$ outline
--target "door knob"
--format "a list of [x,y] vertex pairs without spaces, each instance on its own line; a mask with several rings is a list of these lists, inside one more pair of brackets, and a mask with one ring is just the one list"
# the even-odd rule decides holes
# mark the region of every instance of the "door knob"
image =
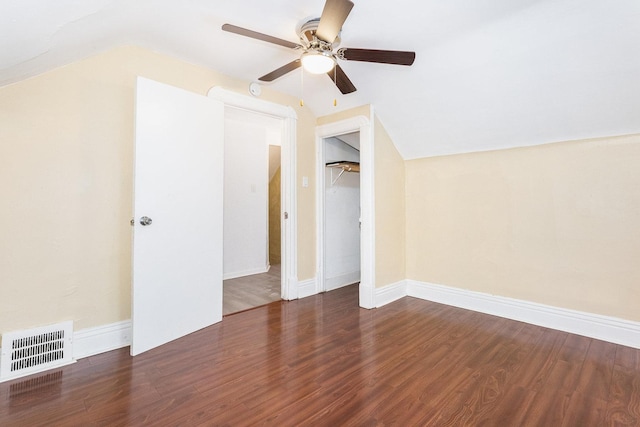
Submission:
[[143,226],[147,226],[152,224],[152,219],[146,216],[144,216],[140,218],[140,224]]

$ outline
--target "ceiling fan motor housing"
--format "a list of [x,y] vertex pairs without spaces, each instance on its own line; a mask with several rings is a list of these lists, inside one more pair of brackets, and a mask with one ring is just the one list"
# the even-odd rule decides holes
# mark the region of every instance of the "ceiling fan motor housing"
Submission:
[[332,42],[319,39],[316,35],[316,31],[320,22],[320,18],[316,18],[305,22],[299,27],[298,33],[301,43],[307,50],[326,51],[331,52],[335,48],[339,46],[341,41],[340,32]]

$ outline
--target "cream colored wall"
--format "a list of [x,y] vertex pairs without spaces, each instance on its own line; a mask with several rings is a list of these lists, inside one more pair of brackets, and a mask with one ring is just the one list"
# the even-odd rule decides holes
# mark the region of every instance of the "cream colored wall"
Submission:
[[[3,197],[0,218],[0,332],[38,326],[64,320],[74,320],[76,330],[130,319],[131,233],[129,222],[132,211],[133,120],[135,77],[139,75],[205,95],[210,87],[216,85],[245,94],[249,83],[136,47],[121,47],[24,81],[0,88],[0,193]],[[264,88],[262,99],[294,107],[298,115],[298,174],[314,176],[314,134],[315,118],[308,109],[299,107],[296,99]],[[314,252],[314,239],[315,213],[305,207],[314,200],[313,188],[307,188],[309,196],[299,188],[299,279],[313,277],[315,260],[305,254]]]
[[406,161],[406,182],[407,278],[636,321],[640,321],[640,191],[640,135],[551,144],[525,148]]
[[363,116],[367,118],[371,117],[371,106],[367,104],[368,105],[364,105],[339,112],[330,115],[318,117],[317,120],[317,125],[319,126],[337,122],[353,118],[359,116]]
[[405,269],[405,169],[403,160],[382,124],[376,117],[374,121],[374,147],[375,163],[374,167],[375,181],[375,222],[376,226],[375,237],[375,277],[376,287],[380,287],[406,279]]
[[[299,128],[298,134],[297,153],[298,160],[297,183],[298,232],[298,277],[299,281],[316,278],[316,267],[315,198],[316,187],[315,172],[316,167],[315,160],[315,117],[314,123],[304,127],[308,131],[302,139]],[[308,187],[303,186],[303,177],[308,179]]]

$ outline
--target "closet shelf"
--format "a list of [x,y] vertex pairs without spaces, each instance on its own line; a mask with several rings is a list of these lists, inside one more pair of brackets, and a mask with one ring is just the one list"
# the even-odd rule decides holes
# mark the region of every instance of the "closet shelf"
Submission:
[[344,171],[348,172],[352,172],[359,173],[360,169],[360,165],[358,162],[348,161],[339,161],[335,162],[331,162],[326,164],[327,167],[336,168],[340,168]]
[[[358,162],[348,161],[338,161],[334,162],[326,163],[326,167],[332,168],[331,171],[331,184],[332,186],[337,182],[344,172],[348,172],[359,173],[360,171],[360,165]],[[338,168],[342,170],[340,172],[334,180],[333,175],[333,170]]]

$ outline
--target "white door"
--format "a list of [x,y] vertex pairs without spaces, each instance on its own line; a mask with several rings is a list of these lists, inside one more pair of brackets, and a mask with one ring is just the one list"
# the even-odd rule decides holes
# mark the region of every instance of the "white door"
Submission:
[[[132,305],[132,337],[131,354],[136,355],[222,320],[222,251],[224,106],[222,102],[143,78],[137,79],[136,119]],[[148,225],[142,225],[145,217],[150,219]]]

